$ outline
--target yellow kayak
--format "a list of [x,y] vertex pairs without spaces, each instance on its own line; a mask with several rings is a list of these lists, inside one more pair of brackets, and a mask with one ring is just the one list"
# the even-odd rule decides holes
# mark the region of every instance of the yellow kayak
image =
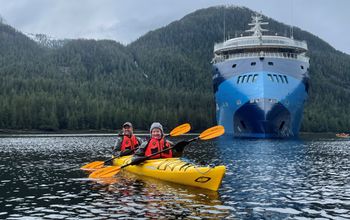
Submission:
[[[164,159],[158,159],[148,160],[138,165],[134,165],[125,167],[124,170],[139,175],[146,176],[158,179],[175,183],[217,191],[220,186],[221,182],[226,170],[225,166],[207,167],[199,167],[181,160],[180,158],[168,158]],[[117,166],[121,166],[130,163],[132,156],[124,156],[113,160],[113,164]]]

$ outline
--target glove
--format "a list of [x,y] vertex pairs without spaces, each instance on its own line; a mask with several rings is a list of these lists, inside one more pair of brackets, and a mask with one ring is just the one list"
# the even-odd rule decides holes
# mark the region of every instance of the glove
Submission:
[[176,150],[174,151],[176,151],[180,153],[183,152],[183,151],[185,147],[186,146],[191,142],[185,141],[181,141],[179,142],[172,147]]
[[132,154],[133,151],[129,149],[121,152],[120,153],[119,157],[120,156],[126,156]]
[[143,156],[134,156],[132,159],[131,163],[129,164],[133,165],[137,165],[145,161],[146,159],[147,161],[147,157]]

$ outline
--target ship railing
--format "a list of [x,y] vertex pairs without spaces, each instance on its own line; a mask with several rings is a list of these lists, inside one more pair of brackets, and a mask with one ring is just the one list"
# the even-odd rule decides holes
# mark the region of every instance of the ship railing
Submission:
[[212,62],[214,63],[221,62],[228,59],[239,59],[243,58],[260,57],[282,58],[289,59],[296,59],[305,62],[309,62],[309,58],[307,57],[303,54],[280,52],[281,53],[273,52],[253,52],[249,53],[241,53],[225,55],[216,55]]
[[262,39],[254,37],[250,37],[236,38],[228,40],[224,42],[214,44],[214,51],[221,50],[226,50],[230,48],[232,48],[258,46],[264,45],[265,46],[278,46],[276,45],[284,46],[300,48],[307,50],[307,43],[304,41],[300,41],[288,38],[283,38],[279,36],[263,36],[263,38]]

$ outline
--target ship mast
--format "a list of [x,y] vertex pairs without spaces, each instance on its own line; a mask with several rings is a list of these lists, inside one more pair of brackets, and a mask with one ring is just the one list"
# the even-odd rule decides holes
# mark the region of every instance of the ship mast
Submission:
[[248,32],[252,32],[254,37],[255,36],[256,36],[260,38],[262,36],[262,32],[265,32],[269,30],[265,29],[264,29],[260,26],[262,25],[266,25],[269,23],[267,22],[262,22],[262,16],[259,14],[254,15],[256,16],[252,16],[252,23],[247,24],[250,26],[254,26],[250,29],[245,31]]

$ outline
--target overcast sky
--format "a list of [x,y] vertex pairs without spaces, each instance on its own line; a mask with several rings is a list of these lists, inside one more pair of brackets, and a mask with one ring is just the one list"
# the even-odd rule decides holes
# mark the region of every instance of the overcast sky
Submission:
[[183,17],[187,14],[199,9],[217,5],[230,5],[245,6],[286,24],[291,24],[316,35],[323,39],[339,50],[350,54],[350,12],[350,0],[230,0],[115,0],[58,0],[54,1],[42,0],[0,0],[0,14],[6,23],[25,33],[42,33],[57,38],[80,38],[113,39],[125,44],[129,43],[151,30],[157,29]]

